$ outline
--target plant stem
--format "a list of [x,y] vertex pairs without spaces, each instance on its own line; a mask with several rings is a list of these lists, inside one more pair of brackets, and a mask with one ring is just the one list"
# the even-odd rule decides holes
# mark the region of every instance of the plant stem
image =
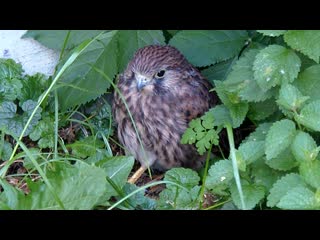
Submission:
[[230,153],[232,161],[234,175],[236,183],[240,198],[241,203],[241,207],[244,211],[246,209],[244,200],[242,188],[240,180],[239,172],[236,155],[235,152],[234,139],[233,135],[232,126],[228,123],[227,122],[226,126],[228,138],[230,149]]
[[202,184],[200,192],[200,196],[199,209],[202,209],[203,197],[204,197],[205,185],[206,180],[209,166],[209,162],[212,148],[213,145],[211,144],[209,149],[207,155],[205,166],[204,173],[202,181]]

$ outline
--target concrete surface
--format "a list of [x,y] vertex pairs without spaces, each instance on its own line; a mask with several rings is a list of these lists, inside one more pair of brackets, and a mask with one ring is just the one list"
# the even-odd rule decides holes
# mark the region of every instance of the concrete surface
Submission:
[[22,64],[23,69],[24,69],[26,74],[32,75],[38,72],[42,73],[48,76],[53,74],[54,70],[59,58],[59,52],[49,49],[45,47],[38,42],[30,38],[22,39],[21,40],[21,36],[28,30],[0,30],[0,58],[12,58],[17,62]]

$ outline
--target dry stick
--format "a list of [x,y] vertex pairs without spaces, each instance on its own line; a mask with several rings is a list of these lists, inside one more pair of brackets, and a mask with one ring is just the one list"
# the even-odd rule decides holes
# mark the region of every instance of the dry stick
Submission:
[[138,180],[145,171],[147,168],[148,167],[142,166],[133,174],[133,175],[128,181],[128,183],[133,184]]

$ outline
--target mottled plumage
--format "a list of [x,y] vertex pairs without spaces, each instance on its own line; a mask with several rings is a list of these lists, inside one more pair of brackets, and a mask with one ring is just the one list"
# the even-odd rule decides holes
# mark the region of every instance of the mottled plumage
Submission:
[[115,91],[113,110],[115,120],[118,125],[118,136],[120,141],[126,148],[128,154],[132,154],[144,166],[164,170],[174,167],[183,167],[198,168],[203,164],[204,156],[199,156],[194,146],[190,145],[184,145],[180,143],[181,137],[191,120],[204,114],[208,109],[216,104],[217,98],[215,94],[208,91],[212,88],[210,83],[202,77],[199,71],[191,65],[181,53],[177,49],[170,46],[163,46],[153,45],[139,49],[131,60],[123,74],[120,75],[117,85],[127,104],[134,120],[142,141],[146,155],[144,155],[132,123],[125,106],[118,93]]

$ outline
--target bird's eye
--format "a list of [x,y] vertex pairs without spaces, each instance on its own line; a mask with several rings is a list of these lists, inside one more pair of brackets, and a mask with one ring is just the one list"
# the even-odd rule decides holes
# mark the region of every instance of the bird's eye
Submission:
[[155,77],[158,78],[163,78],[165,73],[165,70],[161,70],[158,72],[157,73]]

